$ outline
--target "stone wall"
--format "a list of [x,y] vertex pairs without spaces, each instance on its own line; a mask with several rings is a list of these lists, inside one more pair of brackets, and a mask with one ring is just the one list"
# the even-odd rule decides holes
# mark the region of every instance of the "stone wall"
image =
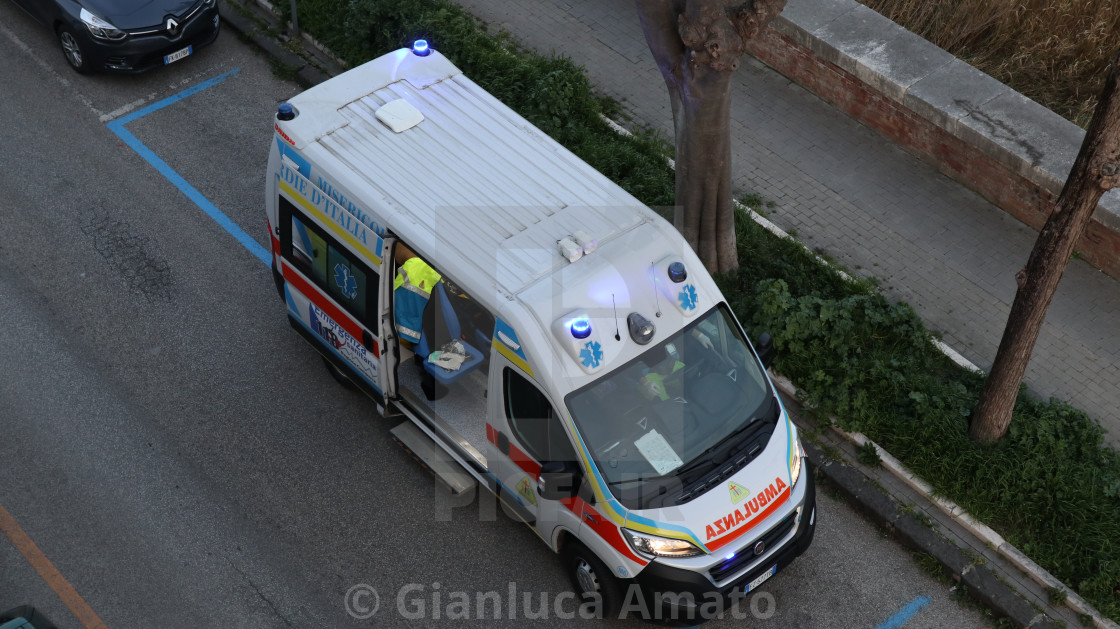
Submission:
[[[791,0],[774,26],[752,43],[751,52],[763,62],[884,135],[1037,230],[1041,228],[1065,181],[1084,137],[1084,130],[853,0]],[[1087,261],[1120,280],[1120,192],[1106,193],[1076,249]]]

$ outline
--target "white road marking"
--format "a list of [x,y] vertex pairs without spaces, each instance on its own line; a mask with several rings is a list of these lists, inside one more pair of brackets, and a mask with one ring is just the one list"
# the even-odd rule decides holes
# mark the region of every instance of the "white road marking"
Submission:
[[103,113],[94,106],[91,99],[77,91],[76,87],[71,82],[56,71],[52,66],[37,55],[33,49],[17,37],[12,31],[2,24],[0,24],[0,31],[18,47],[22,51],[45,71],[52,76],[78,100],[98,116],[103,116]]
[[[121,117],[154,101],[160,98],[160,94],[154,92],[149,94],[145,97],[126,104],[106,114],[100,115],[100,122],[106,123]],[[212,74],[214,68],[205,68],[187,77],[181,79],[177,81],[173,81],[167,85],[168,90],[172,92],[179,92],[183,87],[198,83],[202,77]]]
[[130,103],[124,105],[106,114],[100,115],[100,121],[103,123],[116,119],[136,109],[145,105],[155,99],[156,94],[152,93],[146,97],[138,99]]
[[[0,22],[0,32],[6,37],[18,48],[98,117],[100,122],[105,123],[125,115],[158,99],[160,94],[153,92],[144,97],[133,101],[106,113],[96,107],[92,99],[79,91],[79,86],[61,74],[49,63],[39,56],[34,49],[23,41],[11,30]],[[187,77],[168,84],[168,89],[173,92],[179,91],[184,86],[197,83],[202,76],[212,73],[212,68],[206,68]]]

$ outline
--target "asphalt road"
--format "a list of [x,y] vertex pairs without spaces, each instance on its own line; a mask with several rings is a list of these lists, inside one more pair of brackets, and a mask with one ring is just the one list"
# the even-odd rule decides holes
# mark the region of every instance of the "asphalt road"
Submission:
[[[266,60],[226,31],[214,46],[170,67],[138,77],[78,76],[68,69],[51,36],[7,0],[0,0],[0,90],[5,116],[0,137],[0,422],[0,505],[41,554],[0,535],[0,609],[26,603],[40,607],[64,629],[103,622],[106,627],[327,627],[406,626],[423,602],[424,626],[444,621],[454,592],[468,593],[474,618],[478,593],[497,592],[503,617],[486,626],[562,625],[575,610],[560,564],[527,528],[506,518],[489,498],[451,505],[430,477],[392,442],[371,401],[337,387],[309,348],[290,330],[266,265],[200,207],[210,203],[264,247],[263,183],[274,107],[300,89],[273,76]],[[765,585],[753,600],[754,626],[804,628],[986,627],[982,614],[955,601],[944,585],[926,575],[907,553],[822,490],[816,542],[806,555]],[[147,114],[144,108],[219,76],[221,81]],[[521,603],[527,592],[534,608],[547,602],[546,619],[527,621]],[[115,121],[152,152],[145,157],[110,126]],[[381,606],[370,619],[356,619],[376,600],[367,588],[376,589]],[[44,559],[57,571],[57,579],[40,577]],[[729,617],[708,626],[736,626],[744,621]],[[178,176],[197,193],[175,186]],[[480,625],[477,619],[446,624]]]

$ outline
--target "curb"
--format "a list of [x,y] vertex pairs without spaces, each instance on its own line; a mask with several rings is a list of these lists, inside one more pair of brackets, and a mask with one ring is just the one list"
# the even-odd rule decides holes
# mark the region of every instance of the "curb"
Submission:
[[[870,481],[860,470],[845,463],[829,459],[816,444],[803,440],[803,444],[823,475],[836,486],[841,493],[877,521],[885,525],[907,546],[933,556],[954,580],[967,586],[972,596],[992,609],[1010,618],[1021,627],[1060,627],[1044,614],[1040,613],[1012,588],[1005,584],[987,567],[973,563],[960,549],[909,514],[902,511],[894,499]],[[986,525],[978,521],[954,502],[936,495],[930,485],[910,471],[895,457],[861,433],[849,433],[832,424],[832,430],[856,446],[873,445],[882,462],[882,466],[940,509],[953,520],[997,552],[1041,586],[1058,590],[1066,594],[1065,604],[1076,613],[1091,616],[1095,629],[1120,629],[1120,625],[1106,618],[1077,594]],[[771,374],[772,381],[782,393],[796,399],[799,391],[788,378]]]
[[828,459],[821,449],[811,442],[802,441],[809,457],[816,462],[816,469],[850,502],[856,505],[876,522],[885,525],[899,541],[914,550],[934,557],[953,580],[968,587],[969,595],[1002,616],[1008,617],[1020,627],[1030,627],[1038,629],[1059,629],[1057,625],[1044,614],[1038,612],[1016,592],[997,578],[987,567],[973,563],[963,552],[933,529],[920,522],[912,515],[903,511],[895,500],[869,481],[861,471],[844,463]]

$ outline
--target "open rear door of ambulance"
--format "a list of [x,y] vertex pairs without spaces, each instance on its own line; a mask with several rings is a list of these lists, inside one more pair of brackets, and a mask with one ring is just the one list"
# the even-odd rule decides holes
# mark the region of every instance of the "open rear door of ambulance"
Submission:
[[401,358],[401,350],[394,324],[393,307],[393,287],[396,270],[393,253],[394,247],[398,239],[387,233],[383,237],[383,247],[381,253],[380,286],[379,302],[380,306],[379,319],[379,336],[381,343],[381,354],[380,358],[383,389],[386,401],[399,398],[397,379],[397,367]]

